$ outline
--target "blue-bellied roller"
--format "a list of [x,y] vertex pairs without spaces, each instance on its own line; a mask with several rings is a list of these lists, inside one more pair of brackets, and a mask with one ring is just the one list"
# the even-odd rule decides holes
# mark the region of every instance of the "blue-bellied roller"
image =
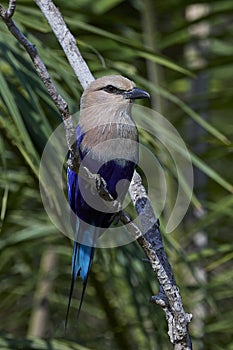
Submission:
[[[81,166],[85,167],[93,174],[98,174],[105,181],[108,193],[121,204],[126,194],[136,166],[138,162],[139,149],[137,128],[131,114],[132,104],[135,99],[149,98],[149,94],[145,91],[136,87],[132,81],[119,75],[101,77],[92,82],[84,92],[81,98],[79,123],[76,130],[77,144],[81,160]],[[78,311],[79,316],[84,296],[88,278],[94,255],[95,246],[98,238],[112,223],[117,213],[110,210],[96,189],[92,188],[85,179],[68,167],[68,201],[73,212],[71,220],[75,234],[72,261],[72,278],[66,320],[66,326],[75,281],[78,275],[82,278],[83,288]]]

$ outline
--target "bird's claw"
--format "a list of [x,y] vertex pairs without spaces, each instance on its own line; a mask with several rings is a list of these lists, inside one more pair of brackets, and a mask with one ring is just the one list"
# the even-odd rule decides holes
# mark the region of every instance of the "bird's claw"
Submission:
[[90,180],[91,178],[95,184],[94,186],[94,183],[91,184],[90,189],[91,193],[94,195],[98,194],[102,199],[108,202],[111,202],[111,207],[114,211],[115,215],[119,216],[119,212],[122,210],[122,206],[120,202],[114,199],[110,193],[108,192],[107,185],[106,181],[99,175],[101,174],[94,173],[96,174],[91,173],[88,168],[84,167],[85,172],[86,170],[86,174]]
[[94,174],[96,187],[98,194],[101,190],[105,189],[104,190],[107,188],[107,184],[105,180],[98,174]]

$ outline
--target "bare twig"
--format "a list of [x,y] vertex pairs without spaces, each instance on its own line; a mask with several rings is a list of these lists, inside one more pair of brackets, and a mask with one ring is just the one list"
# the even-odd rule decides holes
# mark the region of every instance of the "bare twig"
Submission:
[[11,18],[14,14],[16,7],[16,0],[10,0],[9,3],[8,10],[7,8],[6,14],[8,18]]
[[[161,306],[165,311],[168,324],[168,332],[171,342],[176,350],[188,350],[192,349],[191,342],[188,331],[188,324],[191,319],[191,315],[184,312],[181,298],[172,270],[165,253],[159,228],[159,222],[156,218],[140,177],[135,171],[129,190],[132,200],[141,220],[144,236],[138,228],[123,211],[120,211],[120,218],[126,225],[128,229],[134,236],[144,250],[159,281],[161,287],[158,295],[152,297],[151,301]],[[63,119],[66,132],[67,141],[71,156],[68,162],[69,167],[73,170],[79,172],[80,159],[76,145],[75,129],[69,112],[68,105],[58,93],[48,73],[44,64],[40,58],[34,45],[32,45],[18,29],[10,17],[13,15],[16,1],[11,1],[9,6],[10,10],[5,11],[0,5],[0,15],[10,31],[24,47],[30,56],[38,73]],[[60,13],[54,5],[51,0],[35,0],[36,4],[40,7],[64,50],[71,65],[83,88],[86,88],[94,78],[76,46],[75,40],[69,31]],[[119,203],[113,201],[107,190],[103,179],[97,179],[96,174],[91,174],[88,169],[83,168],[85,178],[92,184],[98,182],[99,186],[97,190],[100,195],[112,205],[119,205]]]
[[143,238],[143,234],[138,227],[130,218],[127,213],[125,213],[122,209],[119,213],[119,217],[121,221],[121,222],[125,224],[129,232],[132,236],[133,238],[139,240],[142,236]]
[[[162,306],[166,314],[166,318],[168,322],[168,332],[170,340],[173,344],[182,342],[188,336],[188,341],[189,338],[187,326],[191,319],[191,315],[185,313],[178,287],[175,282],[175,278],[164,249],[159,228],[159,222],[154,213],[145,189],[142,185],[142,180],[138,173],[134,172],[134,178],[130,185],[130,194],[134,205],[139,215],[143,230],[145,236],[142,236],[137,239],[149,258],[153,271],[155,272],[161,287],[159,295],[152,297],[151,301]],[[182,348],[185,349],[191,349],[190,345],[192,341],[189,341],[189,346]]]
[[41,10],[47,20],[64,51],[70,64],[74,71],[80,83],[84,90],[94,79],[87,65],[79,51],[78,47],[76,45],[76,40],[70,32],[60,12],[51,0],[34,0]]
[[7,26],[9,30],[15,37],[18,41],[25,49],[28,53],[31,59],[38,74],[45,86],[48,92],[54,103],[58,109],[62,117],[65,126],[67,142],[69,150],[72,156],[72,161],[69,165],[74,171],[78,171],[77,166],[79,163],[79,154],[76,145],[76,135],[75,130],[69,110],[67,103],[58,92],[47,70],[45,65],[38,54],[36,47],[27,39],[15,24],[11,17],[14,12],[16,0],[11,1],[9,7],[7,11],[0,4],[0,15]]
[[[192,349],[189,335],[187,327],[191,320],[192,316],[191,314],[186,314],[184,310],[180,294],[177,286],[176,285],[174,275],[165,253],[159,228],[159,222],[155,217],[147,195],[144,189],[140,186],[141,180],[140,176],[136,173],[134,175],[135,179],[133,187],[131,190],[133,203],[141,219],[142,227],[145,234],[143,235],[138,228],[130,219],[127,214],[122,211],[120,217],[121,221],[126,224],[129,231],[136,239],[145,252],[149,260],[153,270],[156,274],[160,285],[160,290],[159,294],[151,297],[151,302],[161,306],[165,312],[168,325],[168,332],[171,343],[177,346],[183,344],[183,348],[173,347],[176,349]],[[148,221],[148,214],[150,220]]]

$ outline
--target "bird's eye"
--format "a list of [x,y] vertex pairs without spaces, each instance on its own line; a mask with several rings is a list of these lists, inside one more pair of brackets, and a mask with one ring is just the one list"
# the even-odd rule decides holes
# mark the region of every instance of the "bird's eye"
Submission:
[[118,91],[119,90],[115,87],[111,85],[107,85],[104,89],[104,91],[108,92],[109,93],[117,93]]

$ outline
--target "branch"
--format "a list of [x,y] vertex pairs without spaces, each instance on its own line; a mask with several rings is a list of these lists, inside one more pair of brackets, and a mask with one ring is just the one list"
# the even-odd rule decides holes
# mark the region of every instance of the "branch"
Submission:
[[15,10],[16,6],[16,0],[10,0],[9,3],[9,4],[6,14],[7,17],[10,18],[14,15]]
[[57,108],[63,120],[65,128],[66,133],[66,137],[69,150],[72,156],[72,160],[69,164],[72,170],[78,172],[77,164],[80,164],[79,157],[79,153],[77,149],[76,142],[76,134],[75,130],[69,110],[67,103],[58,92],[47,70],[45,65],[38,54],[36,47],[21,33],[19,29],[11,18],[15,10],[16,0],[12,0],[14,1],[10,1],[9,7],[7,11],[0,4],[0,15],[3,20],[12,34],[25,49],[29,55],[39,76],[44,84],[50,96]]
[[52,1],[48,0],[34,0],[39,7],[46,18],[48,22],[59,42],[64,52],[80,83],[85,90],[94,79],[94,78],[89,69],[89,68],[81,55],[79,50],[76,44],[76,40],[70,32],[60,12],[53,3]]
[[188,324],[190,323],[192,316],[191,314],[186,314],[183,305],[180,293],[175,281],[174,275],[165,252],[159,227],[159,221],[155,216],[149,199],[145,189],[142,185],[142,181],[140,175],[135,172],[134,174],[133,181],[131,182],[129,191],[135,208],[140,218],[144,235],[137,238],[138,242],[144,250],[157,277],[160,285],[160,293],[156,296],[152,296],[151,301],[156,304],[162,306],[165,312],[168,325],[168,333],[172,344],[187,344],[179,349],[192,349],[191,341],[188,331]]
[[[135,171],[129,190],[130,195],[136,209],[141,220],[144,236],[137,227],[123,211],[120,211],[120,218],[126,225],[128,229],[134,236],[144,250],[159,281],[160,285],[160,291],[158,295],[152,297],[151,301],[161,306],[165,311],[168,324],[168,332],[171,342],[176,350],[188,350],[193,349],[188,331],[188,324],[191,319],[191,315],[185,313],[179,291],[176,285],[174,275],[165,253],[159,228],[159,222],[156,218],[140,177]],[[39,75],[61,115],[65,126],[67,141],[71,156],[68,162],[69,167],[73,170],[79,172],[80,157],[76,145],[76,139],[75,130],[69,110],[66,101],[59,95],[45,66],[38,54],[36,49],[19,30],[11,18],[15,10],[16,0],[12,0],[7,11],[0,5],[0,15],[10,31],[24,47],[30,56],[37,72]],[[69,31],[60,13],[51,0],[34,0],[44,14],[61,45],[73,69],[84,90],[89,84],[94,79],[86,63],[83,59],[76,45],[76,41]],[[105,182],[95,174],[91,174],[88,169],[83,168],[85,179],[91,183],[99,184],[98,193],[112,204],[117,205],[120,204],[113,201],[106,188]]]

